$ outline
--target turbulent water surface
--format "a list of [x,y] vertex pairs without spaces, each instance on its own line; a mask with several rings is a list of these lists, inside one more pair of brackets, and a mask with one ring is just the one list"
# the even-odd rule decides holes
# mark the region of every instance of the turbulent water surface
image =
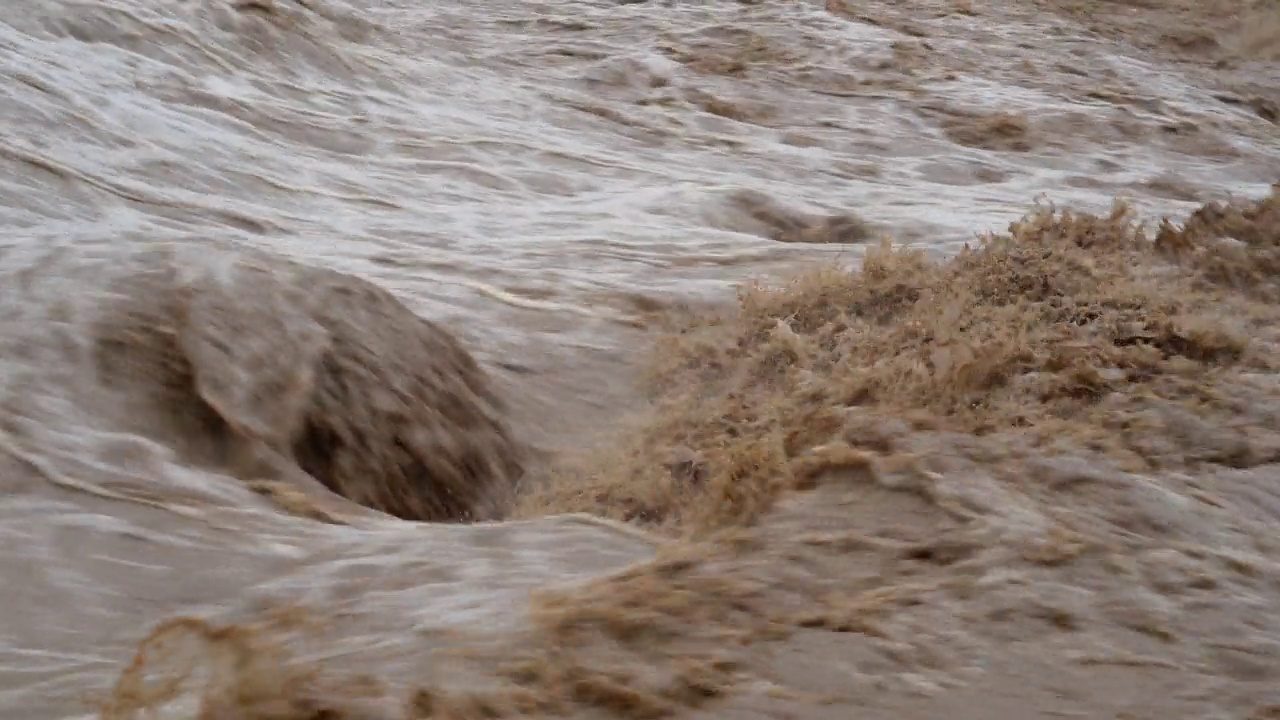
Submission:
[[[140,257],[169,252],[177,276],[216,274],[217,258],[247,249],[366,278],[463,338],[520,407],[567,407],[564,419],[525,429],[563,440],[622,392],[612,374],[653,310],[677,299],[722,299],[740,281],[805,259],[860,254],[858,243],[884,231],[943,253],[1018,216],[1036,194],[1097,210],[1124,193],[1149,211],[1179,212],[1220,191],[1258,195],[1280,165],[1276,127],[1245,104],[1222,102],[1188,72],[1142,60],[1058,20],[994,3],[987,16],[885,8],[878,23],[805,2],[540,2],[272,0],[16,0],[0,11],[0,499],[0,705],[11,718],[57,718],[84,715],[83,694],[106,687],[148,627],[169,614],[241,607],[273,594],[347,602],[363,628],[330,654],[394,645],[405,634],[510,619],[530,587],[608,572],[650,556],[649,539],[574,515],[510,524],[432,526],[353,514],[344,526],[279,513],[219,457],[144,398],[149,375],[109,387],[104,381],[97,328],[123,294],[163,317],[169,294],[137,285]],[[275,361],[288,366],[301,346],[280,335]],[[258,301],[250,292],[241,301],[247,318]]]

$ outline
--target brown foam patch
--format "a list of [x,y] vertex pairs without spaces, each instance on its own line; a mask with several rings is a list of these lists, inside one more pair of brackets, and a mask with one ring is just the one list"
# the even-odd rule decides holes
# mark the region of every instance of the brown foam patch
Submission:
[[884,454],[899,450],[903,423],[975,434],[1016,433],[1038,448],[1083,447],[1111,454],[1124,466],[1143,469],[1192,467],[1205,462],[1246,467],[1279,458],[1280,437],[1259,420],[1247,434],[1228,430],[1243,412],[1266,418],[1268,396],[1254,392],[1249,377],[1274,365],[1267,338],[1280,317],[1272,301],[1276,288],[1275,193],[1264,201],[1205,206],[1181,227],[1169,224],[1153,241],[1125,205],[1102,218],[1042,207],[1008,229],[940,263],[913,249],[882,244],[869,249],[859,271],[820,266],[781,286],[745,287],[736,312],[702,316],[660,345],[653,378],[660,403],[652,416],[629,431],[614,454],[568,468],[560,481],[537,488],[522,500],[522,514],[572,510],[675,529],[722,527],[754,522],[781,492],[805,481],[800,469],[814,448],[835,443]]

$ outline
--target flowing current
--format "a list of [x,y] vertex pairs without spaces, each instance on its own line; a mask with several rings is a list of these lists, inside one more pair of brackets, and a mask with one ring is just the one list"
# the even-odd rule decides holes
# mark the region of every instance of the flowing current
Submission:
[[[1273,179],[1280,155],[1274,127],[1242,105],[1218,102],[1190,76],[1115,51],[1066,24],[995,3],[987,18],[923,13],[911,25],[853,20],[811,2],[544,2],[269,0],[14,0],[0,8],[0,636],[0,707],[7,718],[85,717],[85,695],[108,687],[146,629],[170,614],[242,609],[268,599],[347,598],[362,630],[320,653],[339,655],[422,641],[433,632],[511,619],[532,588],[608,573],[651,556],[653,543],[639,534],[574,516],[471,526],[418,524],[371,516],[334,526],[281,513],[233,475],[157,439],[168,421],[118,389],[104,388],[93,362],[92,322],[147,252],[173,252],[182,273],[200,273],[237,250],[258,251],[368,279],[455,333],[498,376],[528,432],[546,443],[567,443],[621,403],[626,366],[649,313],[673,300],[723,300],[742,281],[810,260],[858,255],[857,245],[786,242],[812,218],[855,214],[874,229],[943,253],[1018,216],[1035,195],[1096,210],[1125,193],[1156,213],[1192,208],[1207,188],[1256,195]],[[982,124],[996,111],[1031,120],[1031,130]]]

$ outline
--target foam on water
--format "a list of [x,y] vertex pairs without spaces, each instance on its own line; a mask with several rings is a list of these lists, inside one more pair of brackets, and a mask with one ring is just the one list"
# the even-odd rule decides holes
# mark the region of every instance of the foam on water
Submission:
[[[1213,125],[1240,154],[1224,163],[1168,145],[1141,150],[1106,137],[1022,154],[959,147],[917,110],[924,100],[1037,114],[1109,112],[1047,80],[1019,81],[1015,68],[1033,39],[1044,57],[1069,57],[1072,38],[1042,38],[1036,25],[957,28],[933,50],[983,59],[985,66],[951,80],[889,65],[902,33],[836,18],[810,4],[518,2],[135,0],[21,0],[0,10],[0,461],[0,708],[28,719],[79,716],[81,693],[104,688],[148,626],[173,612],[226,612],[274,597],[346,611],[352,627],[338,651],[429,653],[428,631],[518,621],[524,598],[532,587],[608,573],[651,556],[647,537],[571,516],[508,524],[429,526],[355,515],[342,527],[283,515],[232,475],[189,464],[175,448],[134,433],[137,407],[101,387],[91,366],[89,322],[136,254],[161,245],[180,248],[197,271],[215,243],[259,250],[372,279],[420,313],[447,323],[486,361],[541,356],[570,368],[580,351],[622,346],[635,295],[723,297],[745,277],[849,249],[780,244],[751,233],[728,199],[743,190],[758,191],[801,213],[855,212],[876,225],[942,251],[1015,218],[1037,191],[1096,210],[1127,184],[1175,167],[1193,175],[1198,185],[1257,192],[1280,160],[1280,146],[1232,129],[1258,122],[1236,109],[1214,110]],[[1175,110],[1204,111],[1205,93],[1133,59],[1111,58],[1118,78],[1144,83]],[[1188,204],[1144,196],[1139,204],[1169,212]],[[753,72],[706,69],[721,61],[745,63]],[[1097,162],[1107,158],[1125,167],[1102,173]],[[1082,176],[1097,182],[1066,189],[1064,181]],[[968,33],[987,33],[980,51]]]

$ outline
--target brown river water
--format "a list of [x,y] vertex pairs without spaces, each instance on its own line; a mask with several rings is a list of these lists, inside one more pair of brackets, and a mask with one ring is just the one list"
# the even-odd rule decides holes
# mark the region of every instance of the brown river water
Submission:
[[[582,514],[475,512],[480,524],[424,524],[364,510],[320,488],[342,473],[354,499],[360,472],[252,455],[297,424],[294,390],[312,388],[314,359],[331,343],[365,343],[390,365],[347,388],[324,411],[339,427],[381,407],[383,388],[442,388],[444,341],[399,313],[395,300],[455,335],[493,378],[496,398],[478,389],[475,435],[456,441],[430,408],[400,419],[446,437],[426,452],[489,459],[506,451],[507,430],[545,451],[586,446],[643,404],[632,380],[669,308],[730,302],[738,285],[818,261],[857,264],[869,239],[886,234],[940,259],[1019,218],[1035,198],[1097,213],[1123,195],[1143,217],[1183,216],[1211,199],[1263,196],[1280,175],[1280,68],[1273,46],[1240,30],[1238,15],[1216,15],[1188,35],[1182,13],[1139,5],[1073,3],[722,1],[683,2],[396,0],[12,0],[0,8],[0,650],[0,717],[28,720],[90,717],[152,626],[174,615],[237,619],[273,606],[338,608],[343,629],[299,651],[306,662],[354,663],[402,694],[455,632],[516,633],[531,591],[605,576],[653,558],[661,534]],[[296,717],[200,708],[196,693],[174,698],[155,717],[217,720]],[[261,479],[307,492],[330,522],[283,511]],[[201,405],[175,361],[194,365]],[[337,300],[365,292],[372,306]]]

